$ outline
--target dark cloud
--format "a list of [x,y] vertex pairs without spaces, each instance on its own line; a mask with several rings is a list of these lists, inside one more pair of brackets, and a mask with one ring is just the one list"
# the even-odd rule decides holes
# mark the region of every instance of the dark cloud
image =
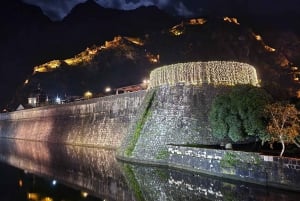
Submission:
[[[63,19],[71,10],[74,6],[80,3],[88,1],[86,0],[31,0],[22,0],[23,2],[40,7],[45,15],[49,17],[50,19],[55,21]],[[95,0],[96,3],[106,8],[112,8],[126,10],[130,10],[135,9],[141,6],[149,6],[154,5],[161,9],[168,7],[174,3],[179,1],[163,0]],[[181,13],[189,13],[187,8],[185,8],[183,4],[177,4],[177,3],[173,5],[178,5],[178,6],[177,10]]]
[[[300,7],[298,0],[287,0],[283,1],[265,0],[198,0],[125,0],[94,0],[95,2],[104,7],[108,8],[112,8],[125,10],[129,10],[137,8],[141,6],[147,6],[154,5],[161,9],[166,11],[173,15],[177,15],[191,17],[191,16],[211,14],[226,15],[245,14],[264,15],[288,13],[299,13]],[[53,20],[61,20],[69,13],[74,6],[88,0],[22,0],[29,4],[35,5],[40,7],[46,16]]]
[[55,21],[63,19],[71,10],[74,6],[80,3],[87,1],[88,0],[21,0],[24,2],[28,4],[35,5],[41,8],[41,9],[46,16],[48,16],[51,20]]
[[115,8],[126,10],[129,10],[134,9],[141,6],[148,6],[155,5],[160,8],[164,8],[165,7],[171,3],[171,0],[95,0],[98,4],[104,7]]
[[185,17],[194,16],[195,14],[195,13],[188,9],[184,4],[185,3],[180,2],[175,8],[176,11],[179,16],[187,16]]

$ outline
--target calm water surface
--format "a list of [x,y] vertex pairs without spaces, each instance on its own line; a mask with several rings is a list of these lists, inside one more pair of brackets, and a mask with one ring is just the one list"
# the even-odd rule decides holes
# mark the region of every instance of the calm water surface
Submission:
[[118,162],[115,158],[115,154],[114,150],[91,148],[76,146],[67,146],[52,144],[19,140],[10,140],[0,139],[0,201],[75,201],[79,200],[116,201],[182,201],[189,200],[194,201],[198,200],[251,201],[295,201],[300,200],[300,193],[279,190],[246,183],[232,181],[178,170],[137,165]]

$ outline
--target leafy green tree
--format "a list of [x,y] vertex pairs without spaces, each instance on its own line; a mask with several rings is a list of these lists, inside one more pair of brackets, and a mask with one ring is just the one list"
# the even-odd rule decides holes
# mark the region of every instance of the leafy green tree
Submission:
[[238,85],[233,87],[229,93],[222,95],[218,96],[213,102],[209,116],[210,123],[213,131],[213,135],[218,138],[222,139],[223,138],[228,137],[235,142],[244,139],[248,136],[252,136],[259,137],[262,141],[266,141],[266,122],[264,118],[264,106],[269,103],[272,99],[271,97],[264,89],[250,85]]
[[297,141],[297,138],[300,134],[300,123],[299,112],[295,106],[291,104],[273,103],[274,104],[270,104],[265,107],[265,113],[269,120],[267,127],[267,131],[270,136],[270,141],[271,143],[279,141],[282,145],[282,149],[280,155],[281,156],[282,156],[285,150],[285,144],[288,143],[293,143],[300,147],[300,145]]

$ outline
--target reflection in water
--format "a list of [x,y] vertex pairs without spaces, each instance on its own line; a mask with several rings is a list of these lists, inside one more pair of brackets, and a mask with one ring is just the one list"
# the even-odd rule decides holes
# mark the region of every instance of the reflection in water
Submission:
[[219,178],[177,170],[151,167],[145,167],[138,165],[123,164],[124,170],[126,177],[135,193],[137,198],[141,198],[140,200],[159,200],[182,201],[182,200],[191,201],[203,200],[220,201],[293,201],[299,200],[300,193],[282,191],[278,189],[268,189],[261,186],[257,185],[229,180],[222,180]]
[[51,180],[55,186],[55,181],[61,182],[80,190],[82,199],[88,195],[93,195],[107,201],[115,200],[126,201],[144,200],[151,201],[168,200],[173,201],[194,200],[216,200],[237,201],[249,200],[265,201],[280,200],[287,201],[298,200],[299,194],[292,192],[281,191],[277,189],[267,189],[260,186],[226,180],[178,170],[122,163],[117,162],[115,158],[115,151],[112,150],[64,145],[51,144],[20,140],[8,140],[0,139],[0,160],[4,162],[37,175],[43,176]]
[[107,200],[119,200],[121,201],[134,200],[133,195],[127,186],[123,175],[115,158],[115,151],[107,149],[100,149],[76,146],[67,146],[56,144],[50,144],[38,142],[19,140],[8,140],[0,139],[0,159],[5,162],[13,166],[20,168],[37,175],[44,176],[55,179],[75,188],[87,190],[88,193]]

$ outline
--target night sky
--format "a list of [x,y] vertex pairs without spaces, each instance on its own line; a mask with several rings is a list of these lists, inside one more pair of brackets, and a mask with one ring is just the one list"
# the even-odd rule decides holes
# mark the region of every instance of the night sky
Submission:
[[[226,14],[233,14],[246,11],[245,15],[278,15],[276,14],[299,12],[300,4],[298,0],[187,0],[189,1],[181,0],[94,0],[100,5],[106,8],[111,8],[129,10],[142,6],[147,6],[154,5],[161,9],[166,11],[173,15],[187,16],[188,17],[203,15],[214,12],[218,12]],[[85,0],[36,0],[23,0],[23,2],[41,7],[43,13],[54,21],[63,19],[71,10],[75,5],[87,1]]]
[[[0,37],[0,61],[0,91],[1,95],[0,100],[0,110],[4,109],[18,87],[25,81],[27,75],[31,75],[33,67],[54,59],[62,59],[57,57],[57,52],[62,50],[49,49],[49,51],[45,50],[49,44],[59,44],[62,39],[53,37],[51,42],[46,36],[53,36],[52,31],[55,32],[56,26],[64,20],[75,6],[87,0],[9,0],[3,1],[0,10],[0,23],[2,30]],[[260,20],[265,18],[274,19],[274,23],[271,26],[278,24],[284,25],[285,28],[293,24],[299,28],[300,5],[299,0],[201,0],[191,0],[187,1],[183,0],[95,0],[101,7],[125,10],[130,10],[142,6],[147,6],[154,5],[165,11],[172,16],[181,16],[190,17],[215,15],[222,16],[241,16],[245,19],[249,18],[253,18],[252,23],[259,23]],[[68,58],[83,50],[90,45],[84,37],[78,43],[77,49],[72,52],[65,51],[62,58]],[[16,4],[16,2],[25,2],[26,4],[22,5]],[[34,38],[40,34],[41,32],[41,38]],[[80,16],[84,20],[86,16]],[[112,34],[111,38],[115,37]],[[298,34],[300,33],[298,28]]]

